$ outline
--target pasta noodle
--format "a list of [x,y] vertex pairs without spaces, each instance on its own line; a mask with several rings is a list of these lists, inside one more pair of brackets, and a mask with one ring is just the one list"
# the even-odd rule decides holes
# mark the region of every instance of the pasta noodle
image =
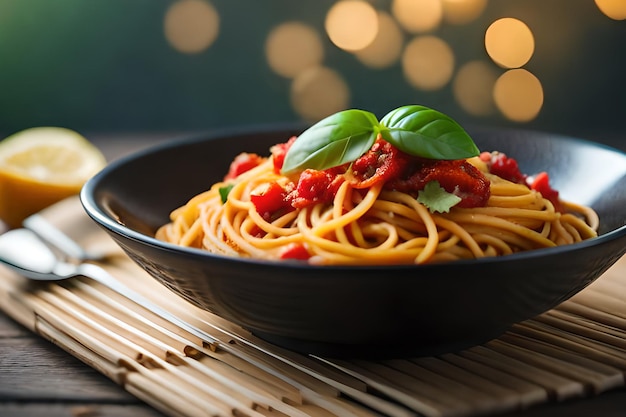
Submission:
[[[414,194],[387,188],[380,182],[366,188],[358,188],[349,180],[341,180],[331,201],[321,202],[290,210],[279,210],[271,217],[262,214],[252,200],[254,195],[263,194],[269,184],[279,184],[284,190],[293,187],[294,178],[276,172],[273,156],[260,159],[258,165],[234,177],[215,184],[208,190],[194,197],[186,204],[172,211],[169,222],[156,232],[157,239],[185,246],[204,249],[217,254],[265,259],[302,258],[313,264],[419,264],[506,255],[522,251],[574,243],[597,235],[598,217],[591,208],[564,201],[558,211],[552,201],[527,185],[513,182],[491,173],[484,161],[477,157],[468,160],[489,181],[489,198],[484,206],[466,208],[454,206],[447,212],[431,212]],[[293,255],[294,248],[304,249],[304,256]],[[223,202],[223,192],[228,189],[227,201]]]

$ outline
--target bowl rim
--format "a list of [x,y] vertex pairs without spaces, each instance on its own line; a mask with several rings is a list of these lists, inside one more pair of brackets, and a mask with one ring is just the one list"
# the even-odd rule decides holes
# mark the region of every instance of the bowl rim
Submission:
[[[169,140],[123,156],[111,162],[87,181],[80,190],[79,199],[88,216],[102,227],[114,234],[148,246],[152,248],[194,257],[202,257],[222,261],[241,263],[249,265],[282,266],[299,269],[316,270],[342,269],[347,270],[372,269],[422,269],[439,268],[452,266],[459,267],[494,265],[504,262],[521,261],[586,249],[626,237],[626,223],[619,227],[596,237],[572,244],[530,250],[507,255],[429,264],[389,264],[355,265],[314,265],[295,260],[268,260],[244,257],[236,257],[211,253],[205,250],[180,246],[159,240],[152,236],[134,230],[106,215],[95,201],[94,191],[98,184],[106,178],[109,173],[135,160],[173,148],[245,134],[264,133],[280,130],[303,130],[307,125],[299,123],[266,124],[214,129],[180,137],[173,137]],[[509,133],[516,133],[549,135],[554,139],[577,143],[612,152],[626,158],[626,152],[607,145],[580,138],[546,132],[515,128],[478,127],[474,129],[486,131],[505,131]]]

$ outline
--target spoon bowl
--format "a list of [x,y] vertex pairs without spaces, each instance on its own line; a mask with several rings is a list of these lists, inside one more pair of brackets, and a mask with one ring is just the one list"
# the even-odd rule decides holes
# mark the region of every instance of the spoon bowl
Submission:
[[53,251],[32,231],[25,229],[14,229],[5,233],[0,236],[0,261],[28,278],[40,281],[57,281],[80,275],[75,265],[66,263],[57,258]]
[[89,278],[103,285],[177,326],[184,329],[210,343],[216,343],[215,338],[185,322],[124,285],[101,266],[86,262],[71,263],[63,260],[32,230],[22,228],[8,231],[0,236],[0,262],[27,278],[38,281],[62,281],[70,278],[82,276]]

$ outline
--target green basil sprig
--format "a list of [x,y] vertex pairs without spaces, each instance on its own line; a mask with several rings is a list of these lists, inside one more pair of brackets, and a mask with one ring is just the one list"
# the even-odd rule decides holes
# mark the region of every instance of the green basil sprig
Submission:
[[479,150],[469,135],[458,123],[448,116],[435,110],[420,105],[408,105],[389,112],[379,123],[387,128],[380,129],[384,139],[405,153],[426,158],[441,160],[451,160],[468,158],[479,155]]
[[351,109],[336,113],[318,122],[303,132],[292,145],[286,154],[282,169],[282,173],[290,173],[310,168],[318,170],[323,170],[354,161],[370,149],[375,142],[380,126],[375,115],[367,111]]
[[228,198],[228,196],[230,192],[234,186],[234,184],[229,184],[219,188],[218,190],[221,200],[222,204],[225,204]]
[[391,111],[379,121],[373,113],[357,109],[352,109],[339,112],[325,118],[304,131],[292,145],[285,157],[282,170],[283,175],[308,169],[323,170],[354,161],[370,149],[379,134],[385,140],[404,152],[416,156],[433,159],[448,160],[469,158],[479,154],[479,150],[469,135],[461,126],[448,116],[427,107],[418,105],[407,105]]

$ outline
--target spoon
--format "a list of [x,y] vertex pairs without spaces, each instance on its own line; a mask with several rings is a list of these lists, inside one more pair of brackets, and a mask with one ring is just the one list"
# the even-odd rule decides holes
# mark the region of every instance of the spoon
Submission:
[[[299,384],[290,377],[275,371],[265,363],[227,343],[223,343],[209,334],[197,328],[158,306],[126,286],[119,281],[105,269],[98,265],[86,262],[72,263],[61,260],[47,244],[36,233],[29,229],[21,228],[10,230],[0,235],[0,262],[11,268],[26,278],[38,281],[60,281],[74,277],[83,276],[91,279],[105,286],[141,306],[174,325],[211,344],[214,348],[218,347],[274,375],[287,382]],[[350,393],[355,390],[340,382],[322,374],[306,365],[298,363],[289,358],[266,349],[242,337],[215,325],[206,323],[233,339],[301,371],[342,391],[349,390]],[[355,394],[366,402],[368,395],[361,393]]]
[[66,262],[58,258],[52,250],[40,237],[30,230],[23,229],[14,229],[0,235],[0,261],[23,276],[38,281],[60,281],[74,277],[83,276],[91,279],[103,285],[134,302],[164,319],[196,336],[202,340],[215,344],[220,343],[217,339],[187,323],[176,316],[160,307],[124,285],[111,275],[103,268],[97,265],[83,262],[75,263]]

